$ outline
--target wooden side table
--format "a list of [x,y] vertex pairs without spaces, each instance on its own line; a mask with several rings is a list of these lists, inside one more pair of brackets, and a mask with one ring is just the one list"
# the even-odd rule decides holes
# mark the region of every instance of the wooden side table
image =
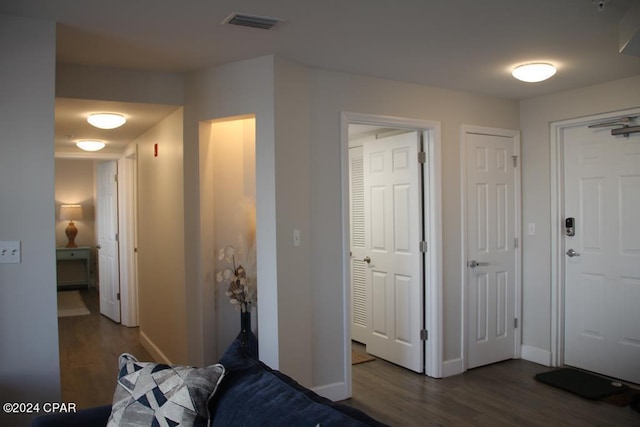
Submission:
[[56,248],[56,257],[57,267],[59,271],[62,263],[81,261],[84,265],[83,272],[85,276],[79,279],[75,278],[68,280],[62,279],[58,270],[57,278],[57,286],[59,290],[66,287],[86,286],[89,289],[90,277],[90,260],[91,256],[89,247],[66,248],[62,247],[63,248]]

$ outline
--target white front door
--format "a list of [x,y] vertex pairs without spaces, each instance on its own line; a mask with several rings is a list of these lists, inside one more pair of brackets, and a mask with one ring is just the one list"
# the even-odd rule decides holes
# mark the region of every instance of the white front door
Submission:
[[420,165],[418,161],[419,135],[416,131],[367,142],[363,145],[365,236],[366,251],[363,258],[369,297],[369,335],[366,341],[367,352],[417,372],[424,371],[423,346],[420,335],[423,323],[423,284],[422,265],[423,255],[420,251],[422,230]]
[[495,135],[465,132],[464,139],[466,158],[466,221],[467,337],[467,369],[513,358],[515,349],[515,327],[517,252],[516,244],[517,200],[515,189],[516,175],[516,139],[514,135]]
[[117,173],[117,161],[105,161],[97,163],[96,182],[96,218],[99,280],[100,312],[116,322],[120,322],[120,296],[118,252],[118,218],[117,183],[116,179]]
[[640,134],[613,137],[608,128],[590,129],[585,125],[564,129],[564,205],[565,219],[573,218],[575,235],[569,237],[564,226],[565,318],[565,364],[640,384]]

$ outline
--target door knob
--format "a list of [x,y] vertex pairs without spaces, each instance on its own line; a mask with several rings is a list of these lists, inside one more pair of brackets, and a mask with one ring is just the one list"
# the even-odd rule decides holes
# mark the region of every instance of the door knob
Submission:
[[96,246],[97,249],[101,249],[101,245],[99,244],[97,245]]
[[570,249],[565,253],[570,257],[580,256],[580,254],[573,249]]
[[473,268],[481,266],[487,266],[490,264],[487,262],[477,262],[476,260],[472,260],[468,262],[468,266],[471,268]]
[[369,264],[371,262],[371,258],[368,256],[367,256],[362,260]]

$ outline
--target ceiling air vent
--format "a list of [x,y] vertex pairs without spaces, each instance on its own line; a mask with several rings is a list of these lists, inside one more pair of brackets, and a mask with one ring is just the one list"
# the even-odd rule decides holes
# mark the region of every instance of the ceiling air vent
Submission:
[[232,13],[223,20],[222,24],[228,24],[241,26],[268,30],[273,28],[277,24],[282,21],[276,18],[260,16]]

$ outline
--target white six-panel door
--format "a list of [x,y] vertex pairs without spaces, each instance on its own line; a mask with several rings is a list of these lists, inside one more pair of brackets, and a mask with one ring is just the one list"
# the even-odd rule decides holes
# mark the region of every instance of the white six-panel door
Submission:
[[368,289],[368,303],[369,335],[366,340],[367,352],[417,372],[423,372],[423,347],[420,334],[423,322],[422,303],[423,299],[422,258],[420,247],[422,225],[421,208],[420,166],[418,160],[419,137],[418,132],[411,132],[364,143],[363,150],[365,233],[364,238],[366,250],[362,261]]
[[117,186],[116,177],[118,164],[114,161],[106,161],[97,163],[96,182],[97,194],[96,211],[98,250],[98,258],[100,306],[100,312],[116,322],[120,322],[119,277],[118,248],[117,235],[118,231]]
[[565,343],[564,352],[566,364],[640,384],[640,134],[614,137],[607,128],[591,129],[584,125],[564,129],[564,203],[565,217],[575,217],[575,236],[564,236],[565,306]]
[[466,152],[466,206],[467,226],[466,230],[467,326],[467,368],[485,365],[514,357],[515,341],[516,246],[516,204],[515,189],[514,136],[509,136],[468,133],[464,133]]

